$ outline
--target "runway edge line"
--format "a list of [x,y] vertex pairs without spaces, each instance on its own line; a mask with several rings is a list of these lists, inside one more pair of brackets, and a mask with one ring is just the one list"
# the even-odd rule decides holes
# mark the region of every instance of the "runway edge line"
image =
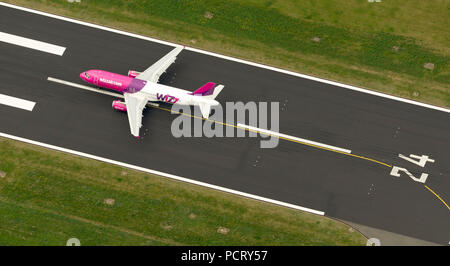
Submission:
[[162,172],[117,161],[69,149],[60,147],[53,145],[40,142],[23,138],[0,132],[0,137],[2,137],[35,145],[50,149],[75,155],[92,159],[99,161],[116,165],[148,173],[153,174],[172,179],[213,189],[224,192],[241,196],[252,199],[261,201],[306,212],[322,216],[326,215],[324,212],[288,203],[267,198],[243,192],[222,187],[203,182],[198,181]]
[[[410,104],[448,113],[450,113],[450,109],[407,99],[379,92],[350,85],[329,80],[303,74],[270,66],[241,59],[223,55],[195,48],[185,46],[185,49],[191,51],[228,60],[253,66],[289,75],[311,80],[336,86],[364,93]],[[181,44],[178,44],[144,36],[95,24],[74,19],[48,13],[3,2],[0,2],[0,6],[3,6],[27,12],[49,17],[77,24],[86,26],[111,32],[128,36],[174,47],[181,46]]]

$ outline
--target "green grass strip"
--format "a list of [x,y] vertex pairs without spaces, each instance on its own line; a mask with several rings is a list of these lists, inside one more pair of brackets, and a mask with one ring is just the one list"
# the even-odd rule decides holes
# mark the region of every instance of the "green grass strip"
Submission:
[[82,245],[365,245],[366,238],[346,225],[328,218],[294,210],[148,174],[27,144],[0,138],[0,170],[6,173],[6,177],[0,178],[0,245],[64,245],[68,239],[74,237],[80,239]]

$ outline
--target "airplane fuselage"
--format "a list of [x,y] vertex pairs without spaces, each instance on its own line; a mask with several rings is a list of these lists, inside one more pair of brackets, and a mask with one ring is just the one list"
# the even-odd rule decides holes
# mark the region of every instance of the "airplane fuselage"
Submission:
[[178,46],[142,72],[129,70],[127,76],[101,70],[90,70],[80,73],[80,78],[86,82],[96,86],[112,90],[123,93],[124,102],[118,100],[112,101],[112,108],[116,110],[127,112],[130,129],[132,135],[139,138],[139,131],[142,126],[143,109],[147,106],[149,101],[157,101],[180,105],[196,105],[200,110],[201,114],[204,119],[208,119],[211,112],[211,107],[220,105],[215,99],[224,87],[224,85],[208,82],[192,92],[164,85],[158,83],[159,78],[175,60],[184,47]]
[[210,99],[194,95],[189,91],[161,84],[147,81],[123,75],[101,70],[90,70],[80,74],[80,77],[85,81],[96,86],[113,90],[123,93],[133,93],[140,92],[146,95],[149,101],[159,101],[173,104],[188,105],[198,105],[201,103],[206,103],[212,106],[215,106],[219,104],[216,100]]

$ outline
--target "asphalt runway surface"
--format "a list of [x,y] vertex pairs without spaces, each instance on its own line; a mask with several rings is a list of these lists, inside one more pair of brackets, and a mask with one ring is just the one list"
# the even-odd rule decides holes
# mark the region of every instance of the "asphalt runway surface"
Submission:
[[[126,113],[113,110],[110,103],[116,98],[48,81],[49,77],[86,85],[78,76],[82,72],[91,69],[101,69],[126,75],[128,69],[143,71],[173,48],[168,46],[0,6],[0,31],[66,47],[65,55],[59,56],[6,43],[0,42],[0,93],[36,102],[32,112],[0,104],[0,132],[107,158],[305,207],[322,211],[328,216],[444,245],[450,242],[450,212],[443,201],[450,201],[450,117],[448,113],[355,91],[186,50],[181,53],[177,60],[161,78],[160,83],[193,91],[209,81],[224,84],[225,88],[217,98],[218,102],[280,102],[279,132],[352,150],[355,157],[284,140],[274,149],[260,149],[260,138],[242,138],[172,137],[171,124],[177,115],[149,107],[145,110],[140,140],[131,136]],[[399,154],[427,155],[435,161],[422,167],[400,158]],[[426,183],[416,182],[404,172],[398,177],[390,175],[393,166],[405,168],[415,177],[428,173]],[[429,188],[439,195],[442,201]]]

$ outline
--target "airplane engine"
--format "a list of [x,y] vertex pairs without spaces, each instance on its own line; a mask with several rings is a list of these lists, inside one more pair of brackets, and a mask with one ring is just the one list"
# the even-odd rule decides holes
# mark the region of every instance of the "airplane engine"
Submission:
[[129,70],[128,73],[128,77],[136,78],[140,73],[140,72],[133,70]]
[[112,107],[113,109],[126,112],[127,111],[126,104],[125,102],[121,102],[120,100],[116,100],[112,102]]

